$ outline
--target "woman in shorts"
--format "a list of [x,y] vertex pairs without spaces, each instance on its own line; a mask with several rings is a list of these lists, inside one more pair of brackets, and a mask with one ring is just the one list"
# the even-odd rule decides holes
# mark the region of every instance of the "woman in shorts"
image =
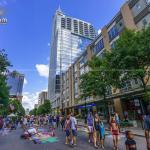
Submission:
[[94,121],[92,113],[90,112],[88,115],[87,119],[87,123],[89,135],[89,143],[92,143],[93,142],[93,138],[94,126]]

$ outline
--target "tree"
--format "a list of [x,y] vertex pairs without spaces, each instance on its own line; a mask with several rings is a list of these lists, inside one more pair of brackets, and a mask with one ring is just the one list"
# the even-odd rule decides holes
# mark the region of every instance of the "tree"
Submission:
[[32,109],[29,113],[31,115],[32,115],[36,116],[37,114],[37,108]]
[[19,115],[24,116],[25,114],[25,110],[20,102],[21,101],[15,100],[10,100],[9,106],[10,105],[14,106],[14,110],[11,110],[10,108],[10,112],[17,113]]
[[[143,89],[145,94],[147,94],[148,89],[147,87],[150,77],[150,27],[147,28],[137,32],[130,30],[125,30],[117,41],[114,49],[112,49],[112,52],[107,54],[107,61],[109,65],[116,73],[116,74],[120,74],[118,77],[117,81],[118,83],[122,83],[128,80],[135,79],[139,79],[142,83],[142,85],[141,85]],[[118,86],[119,88],[121,87],[119,86]]]
[[5,73],[9,70],[7,69],[10,65],[11,67],[11,65],[7,57],[7,54],[5,54],[5,50],[0,50],[0,104],[4,104],[6,106],[8,105],[9,97],[9,88],[7,86]]
[[51,113],[52,109],[51,110],[51,105],[50,100],[45,100],[44,104],[40,105],[37,110],[37,114],[39,115],[43,115]]
[[[80,87],[81,89],[81,98],[85,98],[89,96],[96,96],[103,97],[104,103],[107,110],[108,113],[107,100],[106,102],[107,93],[110,89],[111,91],[111,85],[112,87],[113,83],[111,79],[114,76],[114,72],[112,71],[110,71],[110,69],[107,64],[105,57],[101,58],[97,57],[93,57],[91,61],[88,62],[88,64],[91,70],[87,73],[84,74],[80,77],[81,81]],[[115,81],[114,84],[116,83]],[[110,81],[111,80],[111,83]]]

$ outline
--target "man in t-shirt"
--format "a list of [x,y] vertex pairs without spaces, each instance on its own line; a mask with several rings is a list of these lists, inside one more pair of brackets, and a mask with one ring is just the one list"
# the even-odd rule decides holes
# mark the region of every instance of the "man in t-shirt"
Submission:
[[72,137],[72,145],[74,145],[75,147],[76,143],[77,129],[77,121],[75,117],[74,118],[74,114],[71,114],[70,121],[71,121],[71,125]]
[[146,140],[147,144],[147,149],[150,150],[150,143],[149,139],[150,125],[150,106],[149,104],[147,108],[148,114],[144,119],[144,123],[145,135]]

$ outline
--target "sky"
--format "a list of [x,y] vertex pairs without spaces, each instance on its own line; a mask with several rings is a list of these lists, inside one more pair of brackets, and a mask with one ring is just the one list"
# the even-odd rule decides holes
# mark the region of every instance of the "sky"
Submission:
[[119,10],[122,5],[126,0],[0,0],[0,8],[5,9],[5,13],[0,17],[4,17],[8,20],[7,24],[3,25],[0,24],[0,49],[5,49],[7,54],[8,54],[8,58],[13,66],[9,70],[16,70],[25,75],[25,78],[23,90],[23,106],[26,108],[33,109],[34,105],[38,100],[38,96],[39,92],[47,90],[48,84],[48,69],[50,50],[50,44],[52,24],[52,18],[60,4],[61,9],[66,15],[74,17],[89,22],[94,26],[97,31],[101,29],[105,25],[114,17]]

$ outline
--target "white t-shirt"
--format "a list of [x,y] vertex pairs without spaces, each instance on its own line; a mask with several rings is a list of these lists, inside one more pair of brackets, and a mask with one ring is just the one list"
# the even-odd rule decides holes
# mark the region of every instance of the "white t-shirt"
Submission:
[[25,126],[27,124],[27,120],[28,119],[24,118],[23,123]]
[[70,118],[71,122],[71,129],[74,130],[76,129],[77,121],[75,117],[72,117]]
[[32,134],[36,134],[37,132],[38,131],[34,128],[30,128],[29,130],[28,128],[28,133]]

